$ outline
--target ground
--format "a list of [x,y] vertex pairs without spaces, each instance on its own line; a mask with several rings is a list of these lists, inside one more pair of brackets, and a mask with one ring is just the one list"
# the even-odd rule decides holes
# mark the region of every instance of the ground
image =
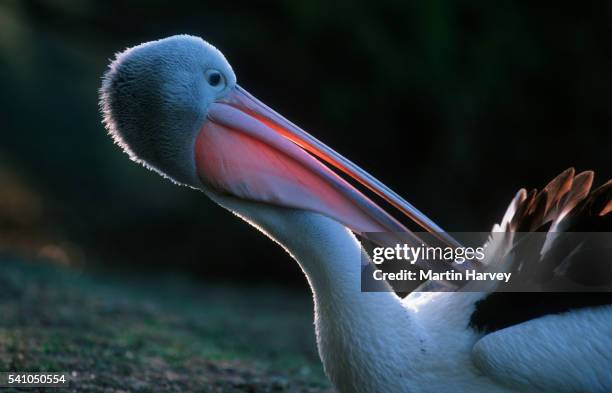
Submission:
[[[149,275],[137,278],[122,274],[95,273],[42,263],[0,259],[0,371],[70,371],[77,377],[74,387],[68,390],[48,389],[53,392],[251,392],[292,392],[331,393],[316,353],[312,323],[312,304],[308,296],[278,288],[207,284],[176,275]],[[37,389],[23,389],[29,393]]]

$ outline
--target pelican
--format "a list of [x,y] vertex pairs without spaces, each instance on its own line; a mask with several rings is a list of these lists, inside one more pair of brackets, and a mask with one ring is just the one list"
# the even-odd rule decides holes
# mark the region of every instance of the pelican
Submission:
[[[398,220],[337,173],[366,187],[447,244],[458,243],[423,214],[369,174],[256,99],[237,84],[234,71],[221,52],[197,36],[180,35],[138,45],[117,54],[103,77],[100,100],[103,122],[109,134],[130,158],[176,183],[202,191],[214,201],[247,222],[284,248],[303,270],[313,294],[316,341],[325,372],[337,390],[343,393],[469,392],[612,392],[612,301],[606,293],[598,296],[550,297],[533,294],[478,292],[414,292],[402,299],[392,291],[361,292],[362,248],[355,234],[367,236],[369,232],[409,232]],[[518,192],[494,233],[504,233],[504,246],[497,245],[495,255],[507,254],[514,232],[554,227],[560,232],[575,222],[599,223],[601,228],[610,228],[612,181],[591,192],[592,172],[576,173],[568,169],[540,192]]]

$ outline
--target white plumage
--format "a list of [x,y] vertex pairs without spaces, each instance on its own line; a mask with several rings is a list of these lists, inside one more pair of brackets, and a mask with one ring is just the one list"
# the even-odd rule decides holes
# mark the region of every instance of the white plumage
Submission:
[[[178,182],[204,191],[207,195],[275,240],[299,263],[313,291],[317,343],[325,371],[339,392],[346,393],[460,392],[612,392],[612,306],[608,304],[528,320],[488,333],[470,325],[479,301],[488,295],[483,293],[413,293],[403,300],[391,292],[361,293],[361,247],[351,230],[360,233],[378,230],[396,230],[404,227],[305,151],[341,170],[346,161],[330,150],[239,89],[233,71],[220,52],[197,37],[179,36],[138,46],[118,55],[105,77],[100,100],[109,132],[131,157]],[[525,217],[534,219],[534,214],[549,215],[551,206],[533,209],[526,195],[519,194],[498,230],[513,232]],[[387,197],[391,192],[359,171],[350,175]],[[429,229],[436,228],[419,212],[406,203],[402,209]],[[607,215],[607,201],[599,211]],[[508,244],[496,249],[502,255]],[[538,223],[548,219],[537,216]]]
[[326,372],[338,390],[343,393],[452,392],[609,392],[612,386],[612,306],[583,309],[560,315],[549,315],[488,334],[480,333],[468,327],[477,301],[488,295],[484,293],[413,293],[402,300],[392,292],[361,293],[360,245],[354,235],[340,224],[319,214],[251,203],[231,198],[215,197],[216,201],[255,226],[281,245],[297,261],[307,277],[313,293],[317,342]]

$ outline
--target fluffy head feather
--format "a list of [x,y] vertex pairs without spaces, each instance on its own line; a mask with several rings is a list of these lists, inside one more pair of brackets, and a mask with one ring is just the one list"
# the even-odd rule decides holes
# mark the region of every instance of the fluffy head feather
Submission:
[[[236,84],[236,77],[231,67],[221,52],[200,38],[186,35],[180,35],[145,43],[128,49],[116,55],[104,76],[100,93],[100,104],[106,128],[113,139],[132,159],[180,183],[196,186],[199,182],[196,174],[193,149],[196,135],[206,118],[208,105]],[[210,69],[220,72],[224,79],[222,88],[214,88],[206,83],[205,75]]]

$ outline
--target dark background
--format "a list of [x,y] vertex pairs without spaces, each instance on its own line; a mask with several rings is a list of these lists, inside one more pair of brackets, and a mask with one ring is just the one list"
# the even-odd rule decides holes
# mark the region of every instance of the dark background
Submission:
[[130,162],[112,143],[101,124],[97,96],[101,75],[115,52],[138,43],[179,33],[199,35],[223,51],[238,75],[239,83],[272,107],[365,168],[450,231],[486,231],[500,218],[509,200],[520,187],[540,187],[565,168],[596,169],[598,184],[611,177],[612,3],[476,1],[287,1],[278,3],[245,1],[6,1],[0,3],[0,252],[37,257],[77,266],[101,266],[141,272],[179,270],[202,277],[241,280],[249,277],[303,287],[301,273],[278,246],[193,190],[176,186]]

